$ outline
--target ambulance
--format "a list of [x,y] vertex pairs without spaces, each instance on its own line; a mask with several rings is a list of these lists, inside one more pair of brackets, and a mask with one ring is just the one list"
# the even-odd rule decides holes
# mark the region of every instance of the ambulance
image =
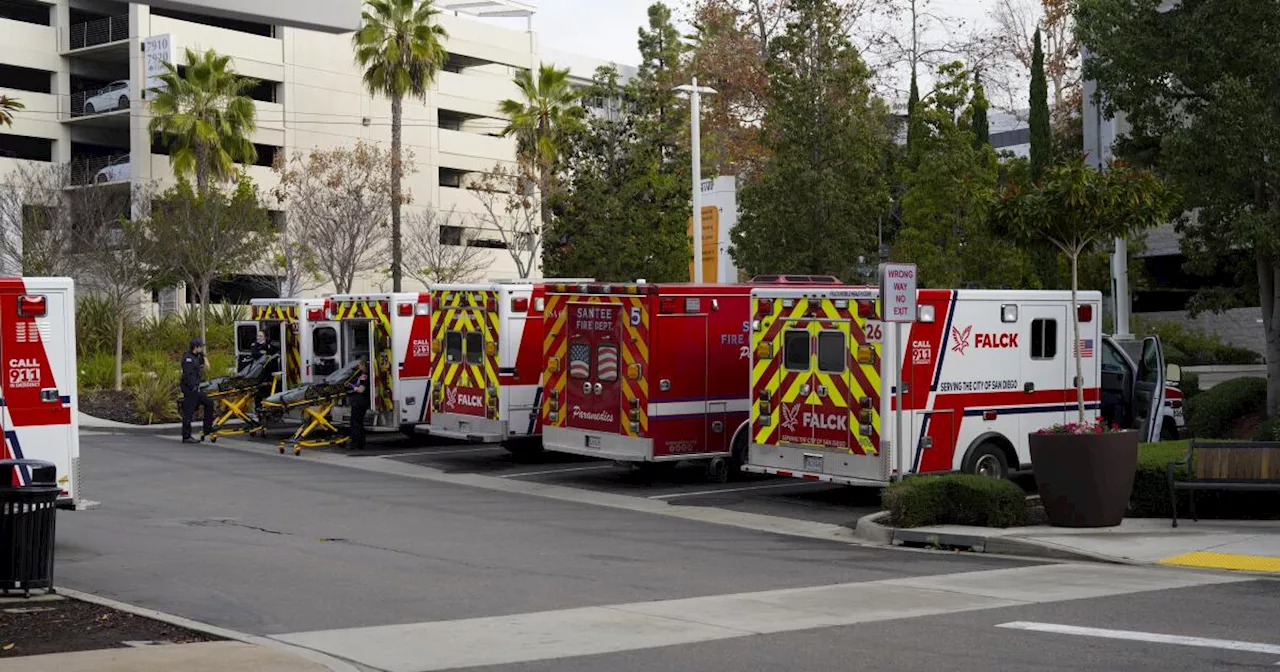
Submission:
[[[1086,419],[1098,417],[1139,430],[1141,441],[1158,440],[1167,374],[1158,339],[1145,338],[1136,361],[1125,356],[1121,347],[1100,332],[1101,296],[1099,292],[1079,292],[1079,337],[1073,337],[1070,291],[919,290],[916,321],[903,326],[902,352],[895,352],[891,326],[880,322],[877,288],[819,290],[762,288],[753,291],[750,353],[751,391],[749,420],[736,430],[735,455],[745,471],[856,485],[882,485],[898,474],[965,472],[1001,477],[1031,467],[1027,436],[1045,427],[1077,420],[1076,362],[1081,362]],[[895,396],[902,392],[902,441],[896,445]],[[1176,366],[1167,373],[1177,379]]]
[[[375,428],[396,429],[407,435],[414,435],[417,426],[429,420],[428,400],[431,369],[431,299],[429,293],[402,292],[378,294],[338,294],[328,298],[328,318],[338,325],[342,367],[363,357],[368,361],[371,390],[371,405],[367,421]],[[334,410],[335,420],[347,421],[350,409],[341,406]]]
[[[56,467],[56,480],[62,491],[58,500],[58,505],[80,509],[85,504],[79,482],[80,458],[78,423],[75,298],[73,281],[68,278],[0,277],[0,354],[5,370],[0,388],[0,423],[3,427],[4,439],[0,459],[31,459],[52,462]],[[28,485],[31,481],[31,469],[15,466],[5,478],[13,485]]]
[[556,283],[547,289],[544,391],[541,406],[544,445],[547,450],[609,459],[637,465],[651,465],[688,460],[707,460],[713,478],[725,478],[733,430],[747,419],[749,388],[750,285],[636,284]]
[[501,442],[511,452],[535,452],[540,449],[541,424],[538,412],[542,392],[544,319],[548,282],[513,281],[482,284],[432,285],[432,394],[430,424],[419,427],[419,431],[448,438],[479,443]]
[[251,320],[236,322],[235,347],[239,369],[248,364],[252,347],[259,329],[266,330],[269,340],[279,348],[283,365],[279,390],[287,390],[321,380],[338,369],[340,361],[340,348],[338,324],[327,316],[327,298],[279,298],[275,299],[252,299],[250,305]]

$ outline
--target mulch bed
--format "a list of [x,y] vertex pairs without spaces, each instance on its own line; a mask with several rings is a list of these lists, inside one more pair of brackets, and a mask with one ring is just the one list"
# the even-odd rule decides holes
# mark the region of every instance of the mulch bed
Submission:
[[[168,423],[180,421],[176,401],[171,415],[164,417],[148,419],[137,412],[132,396],[129,391],[100,390],[82,391],[79,397],[79,410],[94,417],[129,424],[142,425]],[[202,413],[198,408],[195,417],[198,419],[202,417]]]
[[0,599],[0,660],[14,657],[129,647],[125,642],[180,643],[216,641],[220,638],[91,603],[67,598],[50,601],[40,600]]

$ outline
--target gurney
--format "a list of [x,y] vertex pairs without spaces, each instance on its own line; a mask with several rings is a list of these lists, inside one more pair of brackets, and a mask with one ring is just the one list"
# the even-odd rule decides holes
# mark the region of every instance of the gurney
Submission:
[[279,378],[275,373],[280,358],[275,354],[267,354],[247,364],[233,375],[217,378],[201,383],[199,390],[218,406],[218,414],[213,423],[213,430],[206,436],[214,443],[219,437],[246,434],[252,435],[265,435],[265,426],[255,408],[258,399],[275,393]]
[[287,446],[291,448],[295,456],[300,455],[302,449],[331,445],[340,445],[349,441],[349,436],[333,425],[330,418],[333,407],[345,399],[349,393],[349,385],[359,374],[359,362],[353,362],[329,375],[321,382],[309,384],[271,395],[261,402],[264,414],[282,414],[293,411],[299,411],[302,417],[302,423],[290,438],[278,442],[279,453],[284,454]]

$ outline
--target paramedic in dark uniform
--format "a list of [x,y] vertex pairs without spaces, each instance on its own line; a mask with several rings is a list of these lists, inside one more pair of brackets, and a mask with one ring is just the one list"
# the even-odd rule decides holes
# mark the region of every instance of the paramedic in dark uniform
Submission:
[[[182,371],[180,387],[183,395],[182,422],[182,443],[197,443],[204,440],[205,436],[212,432],[214,408],[210,399],[198,389],[203,380],[207,362],[203,350],[203,341],[199,338],[192,338],[188,352],[184,353],[181,362]],[[197,406],[203,407],[203,426],[201,438],[197,441],[191,434],[192,419]]]
[[258,329],[255,342],[251,345],[250,352],[251,362],[256,361],[271,351],[271,344],[269,343],[267,334],[265,330]]
[[349,432],[351,448],[361,451],[365,446],[365,430],[364,423],[366,415],[370,407],[368,365],[365,359],[361,358],[358,365],[359,373],[349,385],[349,399],[350,409]]

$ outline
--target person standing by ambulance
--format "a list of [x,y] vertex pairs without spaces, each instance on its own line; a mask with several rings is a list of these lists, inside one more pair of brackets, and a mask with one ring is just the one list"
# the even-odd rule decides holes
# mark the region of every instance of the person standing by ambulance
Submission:
[[350,406],[349,432],[351,447],[356,450],[363,450],[365,446],[365,418],[370,407],[368,365],[367,360],[363,357],[358,360],[358,373],[349,385],[349,393],[348,397]]
[[[199,388],[204,379],[207,360],[204,354],[203,341],[197,337],[191,340],[189,351],[184,354],[181,361],[182,369],[180,387],[183,397],[182,420],[182,443],[200,443],[212,430],[214,407],[211,401]],[[192,436],[191,429],[193,416],[197,406],[201,406],[203,410],[201,439],[197,440]]]

